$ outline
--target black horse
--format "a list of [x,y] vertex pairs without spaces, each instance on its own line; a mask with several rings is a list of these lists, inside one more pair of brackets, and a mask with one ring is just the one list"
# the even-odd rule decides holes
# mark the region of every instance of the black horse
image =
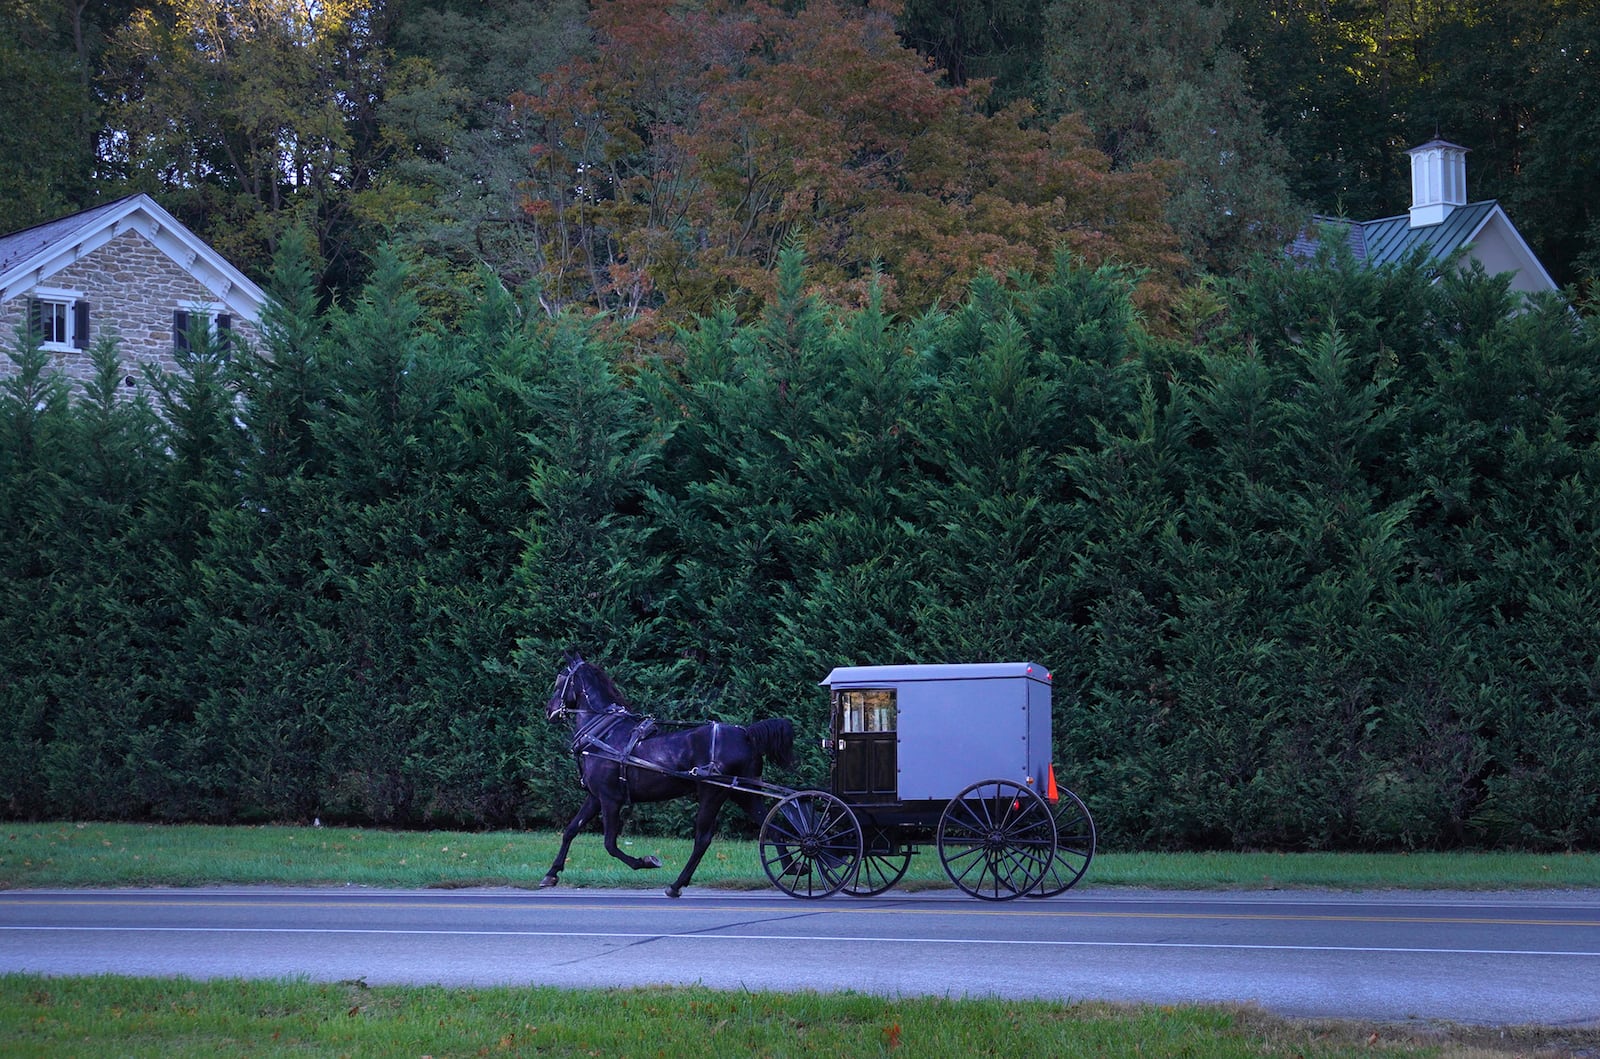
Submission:
[[[728,786],[729,778],[760,779],[764,757],[779,765],[792,764],[793,726],[786,718],[771,718],[746,726],[714,722],[687,729],[661,731],[653,721],[630,712],[609,676],[602,669],[569,652],[546,711],[548,720],[572,718],[575,726],[571,747],[587,797],[563,833],[559,851],[540,887],[556,886],[574,837],[598,814],[602,815],[606,851],[635,870],[662,866],[658,857],[635,858],[618,848],[622,808],[629,802],[659,802],[696,793],[700,804],[694,820],[694,848],[678,877],[666,890],[668,897],[679,897],[709,846],[721,806],[730,799],[759,825],[761,795]],[[620,759],[639,760],[651,767],[623,765]]]

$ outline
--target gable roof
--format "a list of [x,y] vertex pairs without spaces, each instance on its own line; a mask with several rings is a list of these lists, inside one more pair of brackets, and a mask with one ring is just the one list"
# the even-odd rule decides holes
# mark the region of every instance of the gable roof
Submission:
[[45,283],[59,271],[126,232],[135,231],[188,272],[232,312],[253,323],[258,321],[268,298],[263,290],[147,195],[142,193],[0,237],[0,302],[7,301]]
[[1490,213],[1499,208],[1496,199],[1456,207],[1443,222],[1437,225],[1413,228],[1408,214],[1361,222],[1346,218],[1319,215],[1313,217],[1313,226],[1295,238],[1291,251],[1296,257],[1310,257],[1315,253],[1318,238],[1317,227],[1343,227],[1351,250],[1358,261],[1373,266],[1399,261],[1419,247],[1429,248],[1429,257],[1445,259],[1468,244],[1487,222]]
[[1444,260],[1461,250],[1471,248],[1492,226],[1527,259],[1518,271],[1527,271],[1533,287],[1556,290],[1557,286],[1511,222],[1496,199],[1455,206],[1438,225],[1413,226],[1409,213],[1363,222],[1338,217],[1314,216],[1312,225],[1296,237],[1289,249],[1290,255],[1303,260],[1310,260],[1316,252],[1320,227],[1344,228],[1347,242],[1357,261],[1373,267],[1400,261],[1417,249],[1425,249],[1429,258]]

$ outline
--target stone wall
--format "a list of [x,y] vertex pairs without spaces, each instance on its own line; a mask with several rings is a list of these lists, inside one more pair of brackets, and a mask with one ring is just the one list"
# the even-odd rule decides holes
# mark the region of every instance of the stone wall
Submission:
[[[218,304],[220,300],[179,265],[135,231],[128,231],[45,280],[42,286],[80,291],[91,305],[90,344],[109,334],[116,336],[124,370],[125,384],[130,388],[147,388],[142,367],[151,364],[174,370],[173,311]],[[25,294],[0,305],[0,342],[6,350],[14,350],[16,330],[23,322],[29,297]],[[92,376],[91,358],[85,350],[51,353],[55,367],[67,377],[80,383]],[[259,338],[255,327],[237,314],[231,314],[233,330],[252,344]],[[14,374],[15,367],[10,358],[0,354],[0,378]]]

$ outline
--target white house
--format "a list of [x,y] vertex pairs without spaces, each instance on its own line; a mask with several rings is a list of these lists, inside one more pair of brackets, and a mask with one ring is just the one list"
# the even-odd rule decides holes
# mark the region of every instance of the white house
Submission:
[[[191,327],[203,321],[216,335],[241,334],[254,341],[267,297],[262,290],[144,193],[0,237],[0,349],[12,349],[17,328],[28,328],[40,337],[61,374],[81,382],[93,373],[87,352],[101,336],[115,336],[129,386],[139,385],[139,365],[175,366],[174,352],[186,346]],[[0,353],[0,378],[15,372],[13,360]]]
[[1401,260],[1418,247],[1425,247],[1430,257],[1443,260],[1462,250],[1464,262],[1479,261],[1490,274],[1510,273],[1512,289],[1528,293],[1559,289],[1495,199],[1469,203],[1466,194],[1466,148],[1438,138],[1408,151],[1412,165],[1412,206],[1406,214],[1363,222],[1327,216],[1314,216],[1312,227],[1297,238],[1289,253],[1307,259],[1314,253],[1320,227],[1343,228],[1356,259],[1373,266]]

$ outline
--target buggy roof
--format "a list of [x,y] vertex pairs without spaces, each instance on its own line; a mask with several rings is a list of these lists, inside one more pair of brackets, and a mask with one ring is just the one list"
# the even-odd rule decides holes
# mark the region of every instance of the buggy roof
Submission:
[[1051,679],[1047,668],[1028,662],[1001,662],[997,663],[852,666],[834,668],[820,684],[824,686],[867,686],[926,681],[942,681],[1005,678],[1026,678],[1047,682]]

